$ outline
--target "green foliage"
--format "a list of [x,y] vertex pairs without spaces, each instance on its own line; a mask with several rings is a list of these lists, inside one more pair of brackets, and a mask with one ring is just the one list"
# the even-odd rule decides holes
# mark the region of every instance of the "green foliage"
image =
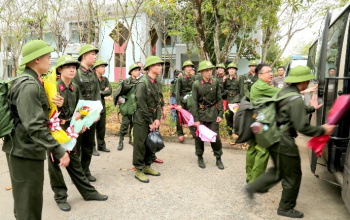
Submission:
[[118,105],[116,106],[115,107],[112,101],[106,101],[106,114],[107,118],[109,117],[111,113],[119,112],[119,107]]

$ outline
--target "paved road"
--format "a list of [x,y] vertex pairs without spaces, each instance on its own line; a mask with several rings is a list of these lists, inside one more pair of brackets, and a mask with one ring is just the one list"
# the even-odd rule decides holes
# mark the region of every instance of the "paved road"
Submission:
[[[100,202],[91,201],[87,202],[82,199],[66,172],[63,172],[69,189],[69,196],[68,200],[72,207],[71,212],[63,212],[58,209],[53,198],[53,193],[50,188],[47,170],[45,175],[44,198],[43,219],[193,219],[289,219],[275,215],[281,192],[280,184],[272,189],[269,193],[256,196],[255,200],[249,202],[242,190],[245,183],[245,150],[224,149],[223,161],[226,169],[222,171],[215,166],[215,159],[208,144],[206,147],[204,156],[207,168],[203,170],[197,167],[196,157],[194,153],[194,146],[189,144],[167,143],[165,149],[157,154],[158,157],[164,159],[165,163],[161,165],[157,164],[153,166],[162,173],[161,177],[150,177],[150,183],[146,184],[137,181],[130,170],[132,157],[132,147],[125,142],[126,148],[122,151],[117,151],[118,137],[107,137],[107,144],[112,153],[103,153],[98,157],[93,157],[91,169],[98,180],[93,185],[102,193],[109,195],[108,201]],[[350,215],[340,197],[340,189],[334,186],[315,178],[309,170],[309,162],[306,149],[302,149],[302,156],[303,178],[297,208],[305,213],[305,219],[350,219]],[[11,185],[5,157],[3,153],[0,157],[0,219],[14,219],[12,212],[13,208],[13,203],[11,191],[6,191],[5,187]],[[299,143],[303,145],[304,139],[299,139]]]

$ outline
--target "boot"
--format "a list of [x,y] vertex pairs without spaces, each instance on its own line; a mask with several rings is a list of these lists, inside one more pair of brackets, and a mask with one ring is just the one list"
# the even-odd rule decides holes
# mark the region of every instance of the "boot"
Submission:
[[279,215],[288,217],[293,218],[303,218],[304,214],[301,212],[294,209],[284,210],[283,210],[279,208],[277,211],[278,216]]
[[71,207],[69,203],[67,202],[57,202],[58,207],[63,211],[67,211],[66,212],[71,210]]
[[86,201],[93,201],[91,200],[100,201],[104,201],[108,199],[108,196],[107,195],[103,195],[99,193],[95,194],[97,195],[87,196],[89,197],[83,199]]
[[96,156],[100,156],[99,152],[96,150],[96,146],[94,146],[92,155]]
[[132,137],[130,137],[129,140],[129,144],[133,146],[134,146],[134,142],[132,141]]
[[157,171],[151,168],[151,166],[147,165],[146,165],[143,170],[144,174],[146,174],[156,176],[160,176],[160,172]]
[[91,175],[87,176],[87,179],[91,182],[96,182],[96,180],[97,180],[94,176]]
[[219,169],[223,170],[224,168],[224,166],[221,160],[221,158],[217,158],[216,162],[216,166],[217,165]]
[[198,163],[199,167],[203,169],[206,168],[203,157],[198,157]]
[[99,146],[98,151],[108,152],[107,153],[111,151],[107,148],[105,147],[100,148]]
[[136,169],[135,172],[135,178],[144,183],[149,183],[149,179],[148,178],[143,171],[143,170]]
[[118,149],[120,152],[123,148],[123,144],[124,136],[120,136],[120,141],[119,142]]

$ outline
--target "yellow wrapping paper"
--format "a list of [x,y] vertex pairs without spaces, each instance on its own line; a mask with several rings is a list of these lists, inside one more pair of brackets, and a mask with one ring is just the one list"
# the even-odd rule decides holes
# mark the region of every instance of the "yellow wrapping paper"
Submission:
[[[48,100],[50,108],[51,107],[49,111],[49,119],[51,119],[51,118],[55,112],[58,112],[57,106],[52,102],[52,98],[56,97],[57,93],[56,76],[56,68],[53,68],[52,72],[47,74],[46,76],[42,78],[44,85],[45,90]],[[63,129],[60,130],[50,131],[53,136],[59,143],[60,144],[68,142],[70,139],[69,137]]]

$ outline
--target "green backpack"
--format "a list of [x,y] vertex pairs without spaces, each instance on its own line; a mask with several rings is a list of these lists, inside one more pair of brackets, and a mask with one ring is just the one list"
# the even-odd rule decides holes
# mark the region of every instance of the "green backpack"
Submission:
[[260,98],[251,103],[256,110],[252,117],[255,118],[255,122],[251,126],[260,126],[260,132],[254,134],[256,142],[260,147],[267,148],[280,141],[280,137],[281,133],[285,132],[289,127],[290,121],[281,128],[278,127],[276,119],[277,110],[281,108],[290,102],[296,99],[301,97],[299,93],[294,92],[288,93],[282,96],[277,98],[278,93],[270,98]]
[[[136,98],[135,94],[135,90],[137,85],[139,82],[134,86],[133,86],[129,92],[124,96],[125,100],[125,102],[119,105],[119,109],[121,114],[124,116],[132,116],[136,110],[137,106]],[[147,90],[148,88],[148,80],[144,80],[143,82],[145,82]]]
[[[30,77],[34,79],[31,75],[27,74],[22,74],[12,79],[0,81],[0,138],[2,138],[11,133],[14,127],[14,118],[11,111],[10,102],[11,101],[9,96],[11,96],[14,88],[15,88]],[[12,81],[16,80],[19,79],[14,85],[13,84],[9,90],[9,85],[10,85]],[[40,85],[39,87],[39,93],[40,91]]]

